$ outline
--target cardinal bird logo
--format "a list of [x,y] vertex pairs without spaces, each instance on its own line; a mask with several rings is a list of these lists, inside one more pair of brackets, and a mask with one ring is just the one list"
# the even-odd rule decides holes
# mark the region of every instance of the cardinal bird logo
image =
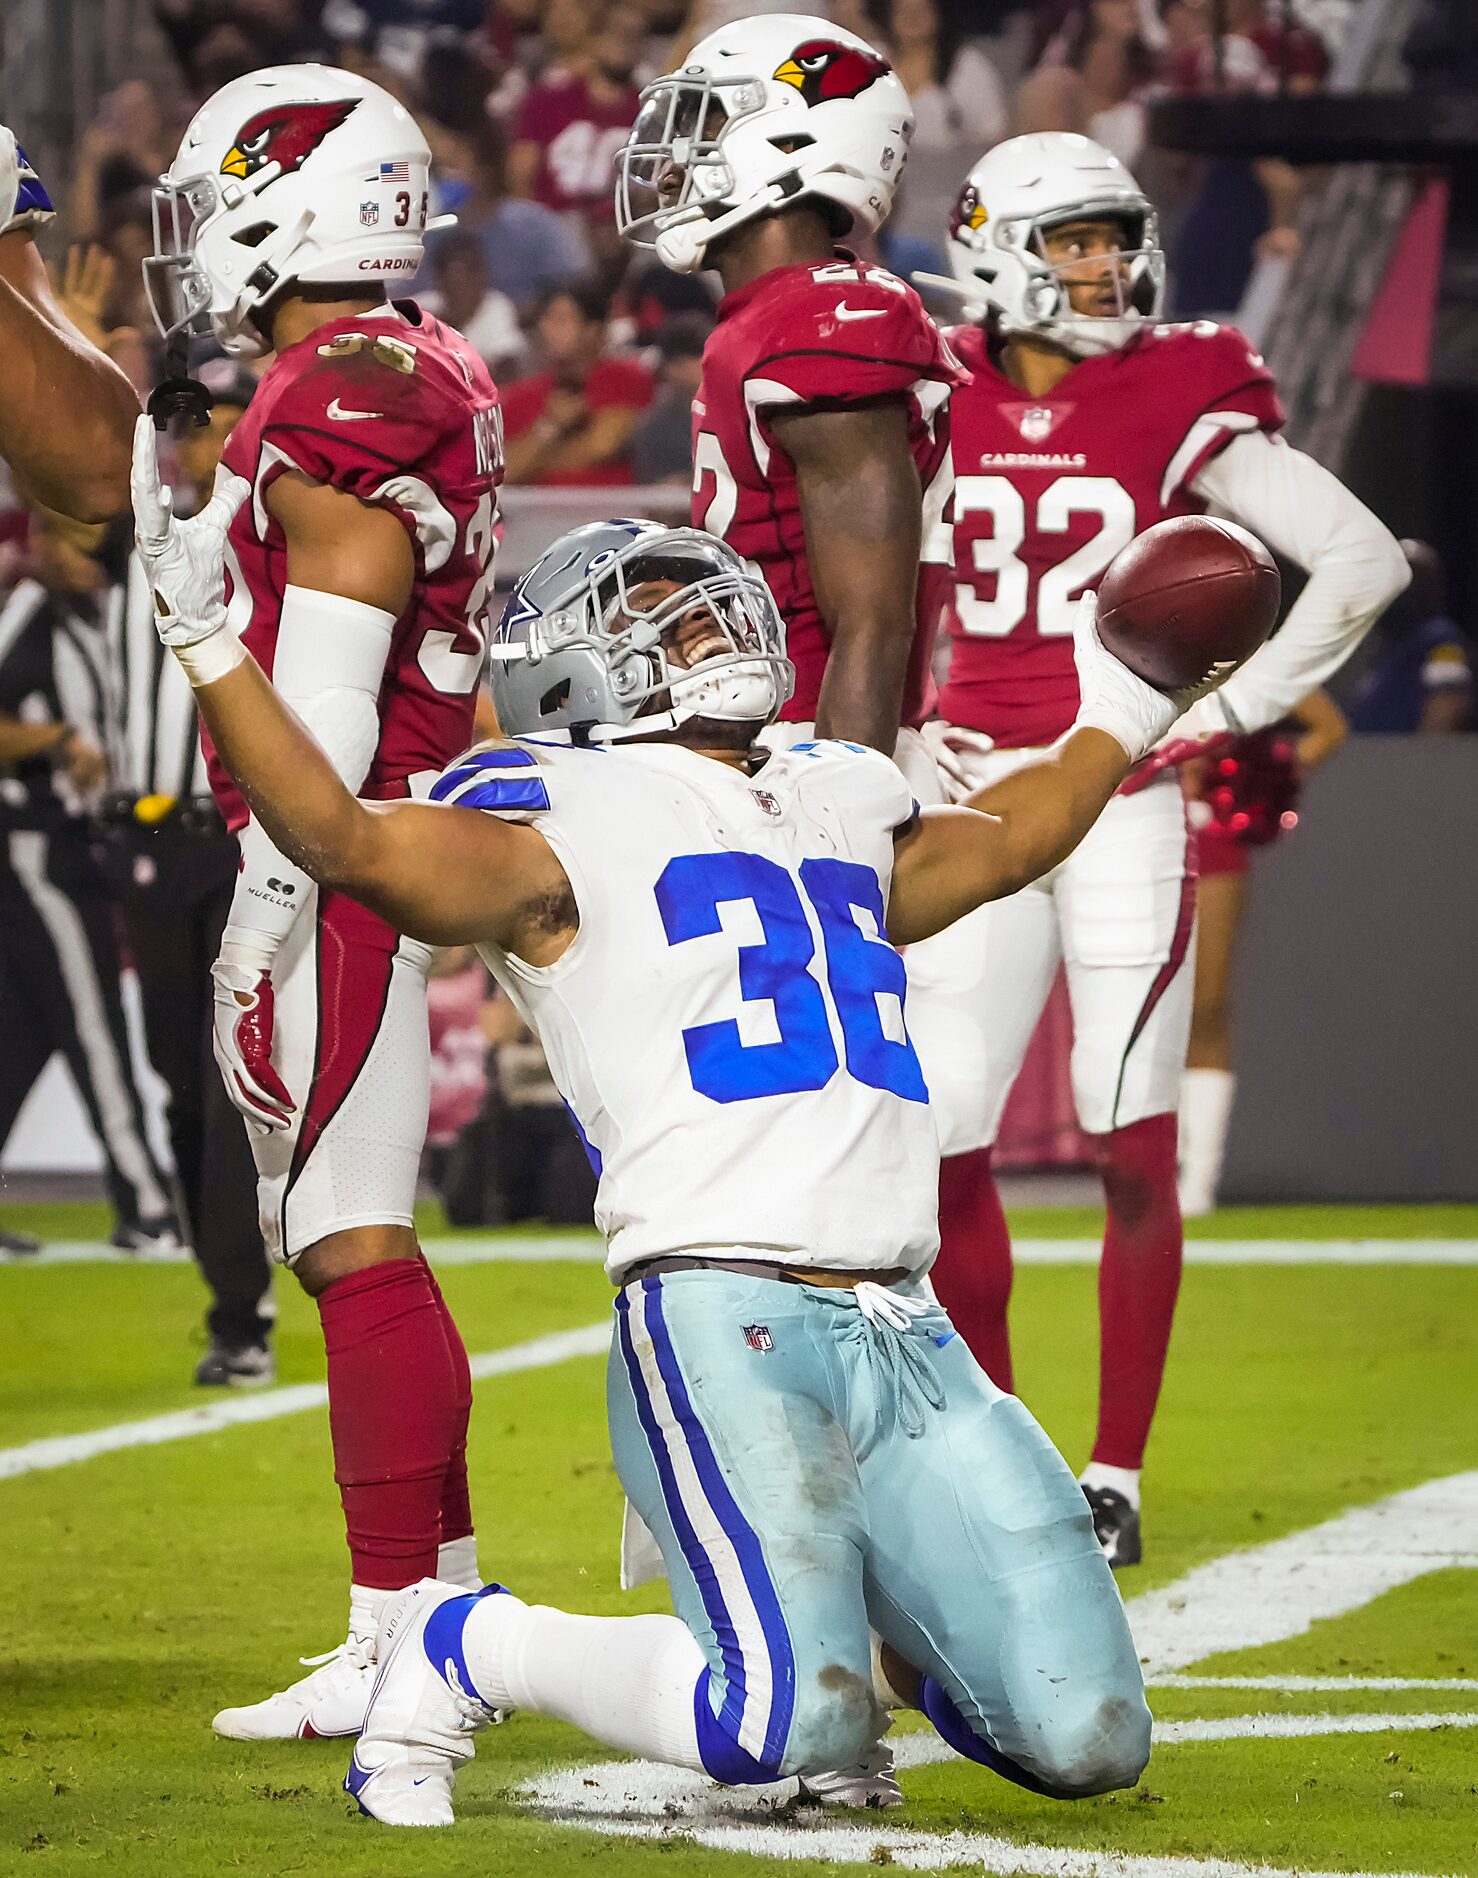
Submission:
[[988,215],[974,185],[966,182],[956,203],[952,220],[952,232],[957,235],[964,231],[978,231],[988,221]]
[[773,72],[774,79],[794,86],[808,107],[838,99],[854,98],[892,70],[887,61],[870,52],[825,39],[814,39],[803,43]]
[[241,128],[221,165],[221,173],[243,181],[274,162],[282,175],[294,173],[330,133],[344,123],[355,108],[357,99],[339,101],[283,104],[269,107],[252,116]]

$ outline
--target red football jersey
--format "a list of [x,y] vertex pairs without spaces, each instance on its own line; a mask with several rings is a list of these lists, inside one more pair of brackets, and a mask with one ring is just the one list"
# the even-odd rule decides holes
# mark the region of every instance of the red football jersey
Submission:
[[[407,795],[414,777],[433,776],[472,741],[475,691],[485,655],[503,461],[502,425],[495,387],[481,359],[460,335],[406,302],[391,317],[373,315],[330,321],[277,356],[225,447],[221,465],[251,488],[227,536],[228,618],[270,677],[288,568],[285,537],[265,504],[275,478],[292,469],[389,511],[402,522],[415,552],[416,581],[410,602],[394,630],[380,695],[380,742],[360,794],[377,800]],[[247,821],[245,805],[206,739],[212,787],[233,831]]]
[[974,378],[953,400],[955,599],[950,615],[950,662],[938,707],[944,719],[988,734],[1002,748],[1049,744],[1072,724],[1079,702],[1071,639],[1075,603],[1130,540],[1161,519],[1206,510],[1189,486],[1206,463],[1241,431],[1278,431],[1284,419],[1269,372],[1244,335],[1232,328],[1200,323],[1152,328],[1120,350],[1078,362],[1048,397],[1031,399],[999,371],[980,328],[962,328],[950,335]]
[[[814,720],[830,640],[811,581],[794,467],[772,434],[767,417],[775,408],[816,403],[832,407],[896,394],[908,400],[910,444],[923,486],[926,546],[949,489],[948,398],[965,373],[911,288],[880,267],[842,257],[830,265],[797,264],[776,269],[725,297],[704,351],[701,387],[694,403],[694,525],[722,537],[765,575],[787,628],[787,650],[796,668],[795,692],[781,716],[790,721]],[[929,654],[939,608],[920,600],[918,630],[905,699],[905,723],[921,722],[930,707]]]

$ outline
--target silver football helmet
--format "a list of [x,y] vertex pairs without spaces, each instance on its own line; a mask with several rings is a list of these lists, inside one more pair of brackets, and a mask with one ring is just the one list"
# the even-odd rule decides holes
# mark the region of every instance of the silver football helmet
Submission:
[[[696,529],[619,519],[585,525],[563,535],[515,585],[490,648],[492,694],[504,734],[562,733],[572,741],[603,743],[663,733],[699,717],[764,726],[774,719],[792,691],[794,670],[785,654],[784,627],[764,580],[723,541]],[[673,658],[680,642],[699,655],[692,669]],[[659,597],[642,591],[656,582],[679,584]]]

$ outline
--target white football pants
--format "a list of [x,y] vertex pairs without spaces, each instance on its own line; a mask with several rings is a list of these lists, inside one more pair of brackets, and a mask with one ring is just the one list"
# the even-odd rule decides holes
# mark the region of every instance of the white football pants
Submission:
[[[1116,796],[1071,856],[1042,880],[1006,899],[986,905],[931,939],[908,948],[907,1026],[925,1073],[946,1157],[990,1146],[1060,963],[1065,964],[1073,1017],[1072,1086],[1080,1125],[1099,1135],[1177,1107],[1188,1037],[1193,984],[1194,863],[1177,775],[1168,773],[1133,796]],[[984,788],[1045,753],[1037,749],[964,753],[958,758],[974,789]]]

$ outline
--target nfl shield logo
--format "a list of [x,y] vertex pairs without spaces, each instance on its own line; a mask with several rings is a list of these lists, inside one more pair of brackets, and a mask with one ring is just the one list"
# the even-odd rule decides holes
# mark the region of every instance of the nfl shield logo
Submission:
[[764,790],[757,789],[751,791],[753,798],[761,809],[768,815],[778,818],[781,813],[780,804],[773,794]]
[[379,203],[371,200],[365,200],[359,206],[359,219],[364,226],[374,226],[378,224],[380,213]]
[[768,1326],[753,1324],[743,1327],[743,1334],[746,1342],[750,1348],[758,1352],[771,1352],[774,1347],[772,1334]]
[[1026,441],[1035,442],[1042,441],[1049,437],[1054,427],[1054,415],[1050,410],[1040,407],[1032,407],[1025,410],[1020,417],[1019,427],[1022,436]]

